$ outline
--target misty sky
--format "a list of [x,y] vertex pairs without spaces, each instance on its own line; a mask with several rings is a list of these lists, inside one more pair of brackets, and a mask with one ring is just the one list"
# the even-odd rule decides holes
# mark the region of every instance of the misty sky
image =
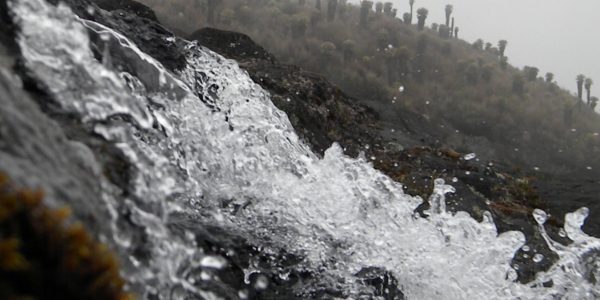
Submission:
[[[600,0],[416,0],[415,8],[424,7],[429,9],[428,26],[432,23],[444,23],[445,17],[444,8],[446,4],[453,4],[456,24],[460,28],[459,37],[471,42],[480,38],[495,45],[499,39],[506,39],[508,43],[506,54],[511,64],[520,67],[527,65],[538,67],[542,76],[547,72],[553,72],[560,86],[572,91],[576,90],[575,76],[581,73],[595,80],[595,84],[592,88],[592,93],[600,97],[600,32]],[[398,10],[399,17],[409,10],[408,0],[390,0]],[[357,3],[361,0],[350,0],[349,2]]]

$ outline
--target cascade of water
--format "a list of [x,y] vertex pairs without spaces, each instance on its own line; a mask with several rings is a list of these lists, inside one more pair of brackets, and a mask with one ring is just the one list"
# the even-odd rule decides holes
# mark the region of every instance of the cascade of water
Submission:
[[[394,273],[407,297],[417,299],[462,299],[466,298],[529,299],[544,297],[588,298],[598,297],[598,240],[585,235],[579,228],[585,217],[584,209],[568,216],[565,230],[574,243],[566,247],[551,241],[543,229],[544,215],[536,211],[541,232],[561,258],[555,267],[539,276],[533,285],[515,283],[516,274],[509,264],[514,254],[525,242],[520,232],[498,234],[489,213],[480,224],[465,213],[448,214],[443,196],[454,190],[442,180],[436,180],[428,218],[422,218],[412,213],[422,200],[404,194],[400,185],[375,169],[364,159],[349,159],[337,143],[328,149],[322,159],[313,154],[294,132],[286,115],[272,104],[267,93],[254,83],[236,64],[194,43],[188,43],[185,49],[189,65],[179,74],[172,74],[115,30],[94,22],[79,19],[65,5],[51,6],[40,0],[14,0],[10,6],[21,29],[18,41],[28,70],[45,85],[64,111],[75,114],[83,121],[93,126],[95,133],[116,144],[134,168],[133,194],[120,202],[106,187],[104,198],[112,214],[112,232],[105,234],[126,261],[126,271],[133,290],[168,298],[174,286],[209,299],[214,296],[193,284],[202,278],[193,278],[191,270],[200,267],[217,267],[226,264],[222,259],[205,255],[187,235],[177,235],[168,228],[172,212],[184,212],[239,231],[260,241],[264,233],[269,242],[305,255],[305,266],[343,279],[338,283],[352,296],[360,293],[355,274],[365,267],[380,267]],[[148,238],[146,259],[142,261],[135,257],[136,242],[122,225],[126,214],[136,226],[144,228]],[[98,62],[90,49],[90,34],[102,37],[104,60]],[[112,56],[118,56],[129,63],[136,75],[112,69]],[[244,208],[234,214],[221,203],[234,204]],[[552,279],[553,286],[543,285]]]

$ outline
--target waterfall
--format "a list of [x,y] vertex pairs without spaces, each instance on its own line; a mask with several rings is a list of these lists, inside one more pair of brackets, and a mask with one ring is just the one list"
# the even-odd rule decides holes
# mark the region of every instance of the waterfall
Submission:
[[[20,30],[18,41],[26,67],[32,77],[46,88],[64,113],[73,114],[96,134],[116,145],[132,167],[131,194],[121,197],[109,181],[101,177],[103,203],[96,203],[106,214],[107,230],[99,234],[121,257],[125,276],[131,289],[143,296],[156,295],[164,299],[197,296],[210,299],[218,296],[196,283],[219,279],[198,269],[218,269],[227,264],[227,258],[210,255],[197,245],[192,232],[172,230],[179,216],[233,230],[262,246],[260,251],[268,255],[281,248],[302,257],[301,266],[329,278],[350,297],[356,298],[369,290],[355,275],[365,268],[375,267],[387,270],[397,278],[400,288],[408,299],[580,299],[600,297],[599,240],[584,234],[580,229],[586,214],[585,208],[568,215],[564,234],[575,242],[566,247],[551,240],[543,229],[543,212],[536,211],[541,233],[561,258],[548,272],[540,273],[535,281],[526,285],[518,283],[511,261],[516,251],[525,247],[525,238],[519,231],[498,234],[490,213],[479,223],[464,212],[453,214],[446,211],[444,195],[454,190],[442,180],[436,180],[428,218],[413,213],[422,200],[405,194],[401,185],[375,169],[364,157],[349,158],[338,144],[333,144],[320,159],[296,135],[286,115],[272,104],[268,93],[255,83],[237,64],[195,43],[184,41],[187,66],[175,75],[117,31],[99,23],[79,18],[65,5],[52,6],[41,0],[13,0],[10,7]],[[130,232],[131,226],[142,228],[146,236],[144,259],[136,255],[138,240]],[[128,63],[127,71],[115,67],[115,58]],[[246,269],[246,276],[261,272],[260,267]],[[268,289],[268,282],[263,277],[256,288]],[[102,59],[95,57],[92,47],[99,47]],[[533,264],[543,260],[539,255],[532,255]]]

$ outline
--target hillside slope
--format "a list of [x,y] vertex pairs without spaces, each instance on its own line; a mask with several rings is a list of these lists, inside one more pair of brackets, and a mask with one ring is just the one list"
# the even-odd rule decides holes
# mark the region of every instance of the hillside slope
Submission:
[[378,111],[385,122],[398,129],[409,127],[417,132],[420,126],[407,119],[407,111],[430,123],[430,127],[439,129],[432,135],[424,134],[423,144],[437,146],[443,145],[464,152],[476,152],[482,159],[507,161],[537,176],[548,174],[576,174],[584,178],[598,178],[600,169],[600,119],[592,110],[555,84],[539,78],[535,69],[519,70],[508,65],[499,55],[499,50],[482,42],[473,45],[447,35],[442,26],[432,25],[437,31],[427,27],[420,31],[415,24],[410,25],[388,14],[371,10],[365,22],[361,20],[361,9],[339,0],[332,17],[324,0],[319,11],[313,1],[252,1],[216,1],[214,8],[203,2],[184,0],[170,1],[168,5],[156,0],[142,0],[155,9],[159,18],[169,27],[183,33],[190,33],[202,27],[208,26],[246,33],[283,62],[297,65],[307,70],[322,74],[348,94]]

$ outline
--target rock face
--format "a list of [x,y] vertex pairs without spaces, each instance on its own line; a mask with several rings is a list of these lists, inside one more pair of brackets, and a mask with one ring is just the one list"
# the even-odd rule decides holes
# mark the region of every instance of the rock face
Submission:
[[7,67],[12,66],[14,62],[13,59],[17,50],[14,41],[14,26],[8,12],[7,1],[0,1],[0,66]]
[[220,30],[212,28],[202,28],[188,37],[191,40],[196,40],[202,45],[207,47],[229,58],[240,61],[255,60],[271,62],[275,62],[275,57],[259,45],[253,42],[249,36],[240,33]]
[[153,11],[147,7],[135,1],[129,0],[121,0],[117,1],[107,0],[94,1],[90,0],[68,0],[64,1],[52,0],[48,1],[56,5],[60,2],[69,6],[76,14],[85,19],[91,20],[116,29],[122,34],[131,40],[146,53],[150,55],[172,71],[179,70],[185,66],[185,59],[183,55],[182,46],[177,40],[176,36],[171,32],[159,24]]
[[120,10],[126,13],[132,13],[139,17],[148,19],[157,23],[159,22],[153,10],[138,2],[130,0],[95,0],[94,3],[104,10],[111,11],[115,11]]

